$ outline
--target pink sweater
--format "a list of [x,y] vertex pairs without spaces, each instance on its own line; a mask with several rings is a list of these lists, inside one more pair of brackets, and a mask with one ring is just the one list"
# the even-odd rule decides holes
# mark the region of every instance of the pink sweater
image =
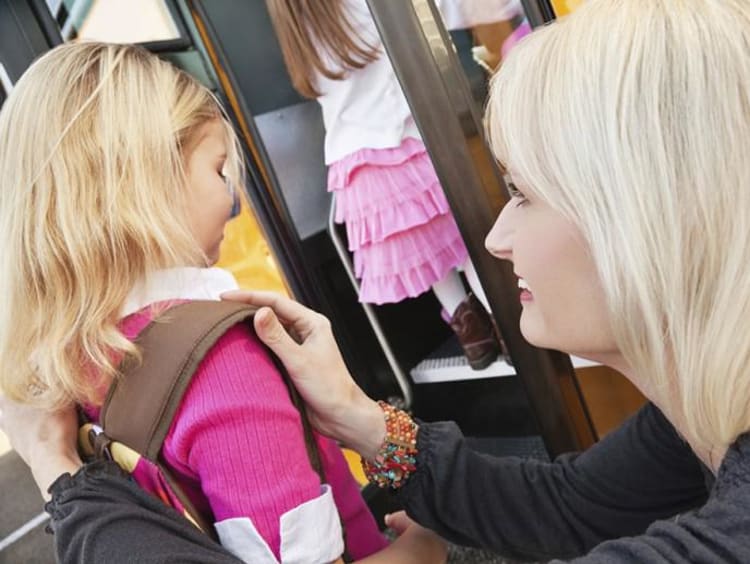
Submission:
[[[280,517],[286,512],[320,495],[320,482],[308,459],[299,414],[290,401],[287,389],[266,350],[251,330],[245,325],[237,325],[229,330],[208,353],[196,372],[173,422],[162,451],[166,463],[200,512],[212,516],[215,522],[237,517],[249,517],[278,560],[280,552]],[[362,498],[359,489],[338,446],[326,437],[317,436],[325,473],[346,532],[346,544],[350,555],[357,560],[383,548],[386,543]],[[127,338],[134,340],[151,319],[149,307],[125,318],[119,326]],[[98,410],[90,410],[90,415],[98,419]]]

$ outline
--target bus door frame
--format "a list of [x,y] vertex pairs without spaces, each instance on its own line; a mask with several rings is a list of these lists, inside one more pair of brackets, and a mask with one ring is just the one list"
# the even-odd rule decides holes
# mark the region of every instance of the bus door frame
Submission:
[[538,349],[525,342],[519,330],[520,307],[516,278],[509,263],[496,260],[484,249],[484,240],[500,210],[509,197],[503,178],[487,146],[480,117],[449,37],[433,0],[412,0],[400,2],[389,0],[367,0],[387,53],[393,65],[477,271],[488,296],[491,308],[523,384],[548,452],[553,456],[590,446],[597,438],[569,357],[559,352]]

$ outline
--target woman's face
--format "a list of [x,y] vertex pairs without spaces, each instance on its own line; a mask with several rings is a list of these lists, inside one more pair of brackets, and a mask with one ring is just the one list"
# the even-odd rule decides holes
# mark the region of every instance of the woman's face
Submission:
[[608,364],[616,364],[612,355],[619,356],[611,330],[605,305],[605,299],[593,261],[579,229],[562,215],[537,197],[524,185],[517,181],[508,183],[512,198],[503,209],[486,239],[486,247],[492,255],[512,262],[519,281],[519,291],[522,308],[520,329],[527,341],[536,346],[559,350]]
[[188,186],[188,201],[191,226],[191,230],[212,265],[219,259],[219,248],[223,238],[225,224],[230,218],[234,200],[223,173],[225,163],[227,156],[227,143],[222,123],[217,119],[209,122],[198,129],[191,151],[187,154],[186,167]]

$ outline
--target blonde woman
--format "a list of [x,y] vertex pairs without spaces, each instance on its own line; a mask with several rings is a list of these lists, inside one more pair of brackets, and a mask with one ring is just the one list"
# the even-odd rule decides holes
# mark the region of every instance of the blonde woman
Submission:
[[[0,112],[0,236],[4,246],[0,261],[0,388],[8,397],[51,411],[76,401],[94,422],[121,359],[140,356],[133,339],[156,315],[185,300],[214,298],[237,285],[228,273],[210,267],[217,259],[225,225],[238,201],[231,186],[242,186],[242,162],[233,131],[211,93],[186,74],[139,48],[88,42],[58,47],[35,62],[22,78]],[[235,557],[258,563],[287,562],[292,554],[303,554],[309,562],[331,562],[344,552],[341,524],[346,528],[349,553],[362,559],[386,546],[335,443],[321,438],[321,459],[331,485],[321,485],[308,460],[300,421],[271,358],[248,328],[239,325],[229,330],[203,359],[174,419],[160,456]],[[141,460],[132,475],[141,486],[152,493],[159,492],[159,480]]]

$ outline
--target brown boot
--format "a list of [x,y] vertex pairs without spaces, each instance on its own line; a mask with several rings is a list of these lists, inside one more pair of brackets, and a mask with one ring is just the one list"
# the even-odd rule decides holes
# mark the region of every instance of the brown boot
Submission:
[[491,319],[482,305],[473,294],[469,294],[465,300],[458,306],[451,319],[449,324],[457,336],[471,368],[475,370],[481,370],[487,367],[497,358],[500,348],[494,334]]

